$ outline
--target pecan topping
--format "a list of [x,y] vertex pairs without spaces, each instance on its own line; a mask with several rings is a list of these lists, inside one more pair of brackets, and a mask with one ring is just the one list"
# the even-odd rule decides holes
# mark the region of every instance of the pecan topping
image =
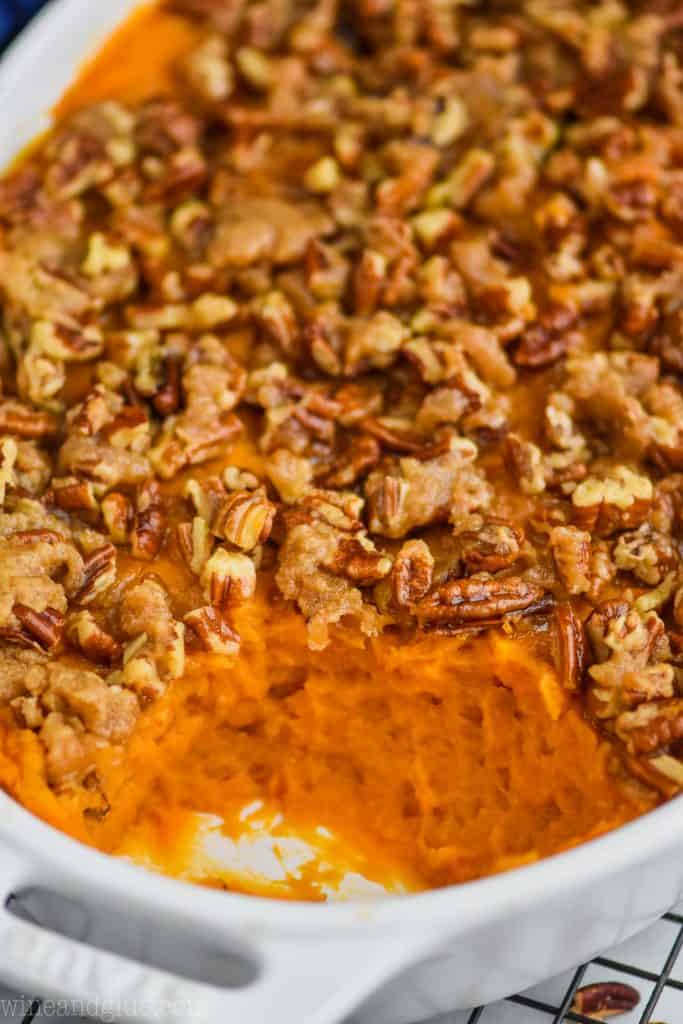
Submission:
[[390,572],[392,564],[391,559],[376,550],[371,542],[362,538],[341,538],[332,560],[321,563],[335,574],[345,576],[359,586],[368,586],[380,581]]
[[226,540],[245,551],[250,551],[267,540],[270,534],[275,514],[275,506],[268,500],[264,488],[253,491],[238,491],[234,492],[221,501],[211,521],[211,530],[216,536]]
[[651,481],[646,477],[635,473],[624,466],[618,466],[601,478],[592,476],[583,481],[573,492],[572,499],[575,522],[582,529],[593,531],[599,536],[608,536],[618,530],[639,526],[647,516],[652,502],[653,490]]
[[212,606],[208,606],[192,611],[186,615],[184,621],[197,637],[202,647],[208,652],[226,655],[234,655],[240,652],[240,637],[226,620],[220,609]]
[[519,559],[525,534],[521,528],[496,517],[486,518],[478,529],[462,531],[457,536],[462,549],[462,558],[468,573],[488,572],[494,573],[515,563]]
[[425,542],[420,540],[411,540],[403,544],[394,562],[391,578],[393,599],[396,605],[401,608],[409,608],[424,598],[432,584],[434,565],[434,558],[429,548]]
[[47,412],[38,411],[17,401],[7,400],[0,403],[0,433],[5,433],[28,439],[41,439],[55,436],[59,428],[59,419],[54,415]]
[[107,590],[116,581],[116,548],[110,544],[106,544],[91,553],[85,560],[83,566],[83,583],[74,597],[80,604],[89,604]]
[[482,574],[463,579],[448,581],[439,585],[417,605],[416,612],[419,621],[426,625],[460,625],[496,622],[509,613],[534,611],[544,606],[545,592],[543,588],[520,577],[495,578]]
[[160,490],[158,484],[154,481],[149,481],[139,487],[136,498],[136,507],[131,534],[131,551],[134,556],[146,560],[152,560],[158,553],[161,547],[166,524],[166,519]]
[[108,633],[98,625],[93,615],[89,611],[85,610],[72,614],[68,619],[66,625],[66,634],[70,642],[81,651],[87,657],[96,662],[110,663],[119,659],[122,653],[122,646]]
[[555,613],[555,625],[557,640],[557,657],[558,671],[563,684],[567,689],[574,690],[578,689],[585,669],[587,657],[584,628],[582,623],[569,602],[558,603]]
[[630,1012],[640,1003],[640,993],[630,985],[618,982],[599,982],[582,987],[576,991],[571,1008],[573,1012],[600,1020],[605,1020],[611,1016]]
[[231,552],[223,548],[218,548],[207,560],[201,573],[201,581],[207,600],[214,606],[222,608],[248,600],[255,591],[256,575],[253,561],[243,553]]
[[64,615],[56,609],[48,607],[39,613],[25,604],[15,603],[12,610],[21,625],[21,630],[17,632],[16,638],[19,643],[19,637],[24,636],[27,644],[31,645],[35,644],[40,648],[51,651],[57,647],[60,643],[64,629]]

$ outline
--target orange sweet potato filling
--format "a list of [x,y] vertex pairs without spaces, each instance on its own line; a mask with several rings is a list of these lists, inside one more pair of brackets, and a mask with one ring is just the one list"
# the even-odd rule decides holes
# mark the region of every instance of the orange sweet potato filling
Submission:
[[[410,641],[388,634],[363,646],[359,638],[341,633],[324,653],[307,650],[304,620],[265,583],[254,600],[238,610],[235,623],[242,637],[242,652],[234,662],[210,655],[192,657],[186,676],[144,714],[124,756],[110,748],[101,753],[98,770],[111,804],[106,816],[82,815],[81,796],[54,793],[46,783],[40,743],[32,732],[16,730],[5,712],[0,744],[0,782],[28,808],[57,827],[102,850],[145,858],[169,873],[185,874],[195,812],[219,816],[232,837],[246,828],[238,815],[254,799],[283,814],[290,831],[305,836],[321,825],[334,834],[363,873],[380,882],[398,880],[405,888],[418,889],[474,878],[541,858],[611,829],[645,811],[657,801],[650,791],[622,779],[611,762],[610,747],[583,716],[579,702],[562,690],[540,638],[513,641],[498,633],[465,639],[424,636]],[[135,101],[172,86],[172,62],[194,39],[189,23],[150,8],[133,17],[86,69],[58,107],[59,115],[105,96]],[[296,898],[320,898],[309,871],[268,893]],[[165,561],[154,568],[176,592],[192,585],[182,569]],[[236,877],[226,879],[231,888],[265,891]],[[249,466],[258,456],[245,444],[238,456]],[[202,880],[225,884],[226,877]]]

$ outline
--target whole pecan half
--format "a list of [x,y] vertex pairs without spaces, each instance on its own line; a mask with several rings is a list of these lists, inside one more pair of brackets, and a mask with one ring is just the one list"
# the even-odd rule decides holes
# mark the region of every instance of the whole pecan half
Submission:
[[463,579],[450,580],[439,585],[417,605],[416,614],[421,623],[428,625],[458,625],[471,623],[475,625],[483,620],[494,622],[509,613],[525,611],[530,612],[543,606],[546,593],[542,587],[521,577],[511,577],[503,579],[492,578],[483,574]]
[[611,1016],[629,1012],[635,1008],[640,1002],[640,994],[633,986],[619,982],[598,982],[581,988],[576,991],[571,1011],[600,1020],[604,1020]]
[[568,689],[573,690],[578,689],[586,664],[586,647],[584,627],[570,602],[561,602],[555,610],[556,648],[556,658],[558,671],[563,685]]

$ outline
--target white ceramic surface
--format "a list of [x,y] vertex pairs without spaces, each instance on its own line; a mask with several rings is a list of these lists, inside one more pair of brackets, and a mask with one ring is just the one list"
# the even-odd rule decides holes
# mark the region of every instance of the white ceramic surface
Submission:
[[[258,981],[243,989],[231,991],[184,980],[43,930],[0,911],[0,978],[13,988],[42,995],[75,999],[129,1020],[239,1024],[335,1024],[374,993],[353,1018],[359,1024],[401,1024],[415,1018],[405,999],[406,985],[431,992],[433,1009],[446,1011],[487,1002],[522,989],[589,958],[644,927],[679,901],[683,887],[683,804],[679,799],[613,834],[542,863],[479,882],[416,896],[332,905],[308,905],[273,901],[192,887],[103,856],[64,837],[0,794],[0,907],[10,892],[39,883],[100,909],[129,907],[145,918],[159,936],[172,930],[239,947],[261,966]],[[77,66],[133,7],[137,0],[54,0],[0,63],[0,163],[6,163],[49,122],[45,112],[73,78]],[[402,970],[402,984],[386,983]]]

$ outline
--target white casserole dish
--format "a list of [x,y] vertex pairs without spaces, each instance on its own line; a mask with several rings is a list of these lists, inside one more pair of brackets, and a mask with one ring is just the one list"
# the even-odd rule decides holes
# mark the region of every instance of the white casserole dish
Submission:
[[[38,820],[0,792],[0,980],[27,993],[76,1000],[83,1011],[131,1021],[259,1023],[275,1019],[280,1024],[334,1024],[353,1011],[356,1024],[403,1024],[419,1014],[401,998],[407,987],[429,993],[429,1005],[441,1012],[494,1000],[586,960],[648,924],[679,901],[683,892],[683,804],[678,800],[605,837],[531,867],[473,883],[421,895],[333,905],[296,904],[218,892],[169,880],[84,848]],[[50,123],[46,111],[72,80],[79,64],[137,4],[138,0],[54,0],[0,63],[0,160],[3,165]],[[97,912],[124,908],[149,924],[148,934],[192,934],[216,946],[244,951],[260,967],[257,980],[239,991],[192,982],[57,935],[13,916],[5,907],[8,894],[38,885],[70,896]],[[408,970],[401,987],[389,980]]]

